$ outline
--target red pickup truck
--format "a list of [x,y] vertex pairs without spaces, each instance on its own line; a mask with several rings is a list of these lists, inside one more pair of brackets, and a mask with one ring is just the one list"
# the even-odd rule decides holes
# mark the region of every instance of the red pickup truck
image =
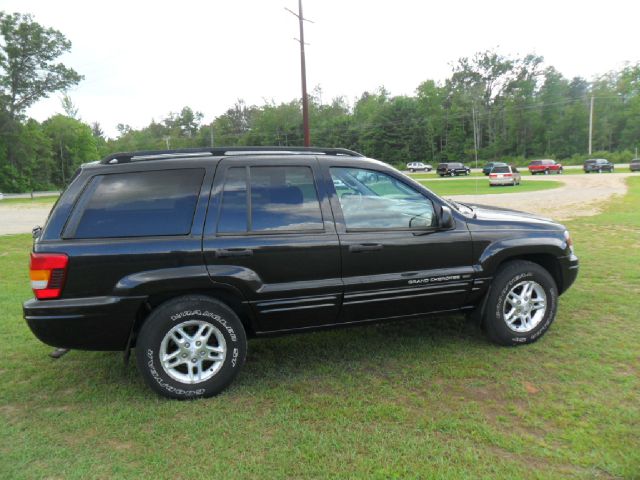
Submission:
[[553,160],[548,160],[535,160],[530,163],[528,167],[529,170],[532,175],[539,174],[537,173],[546,174],[553,173],[557,174],[561,174],[563,170],[562,164],[557,163]]

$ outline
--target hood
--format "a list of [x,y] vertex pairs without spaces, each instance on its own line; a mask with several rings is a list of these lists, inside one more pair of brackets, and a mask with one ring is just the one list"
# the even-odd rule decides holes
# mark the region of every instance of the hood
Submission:
[[564,230],[563,226],[551,219],[525,212],[498,207],[475,204],[467,204],[473,208],[475,216],[470,224],[482,225],[486,227],[495,228],[524,228],[560,230]]

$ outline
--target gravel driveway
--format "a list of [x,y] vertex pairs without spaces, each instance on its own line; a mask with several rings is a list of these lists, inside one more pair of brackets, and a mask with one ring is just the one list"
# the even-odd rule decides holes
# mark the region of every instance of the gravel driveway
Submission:
[[[564,186],[556,189],[531,192],[475,195],[459,195],[450,197],[461,202],[489,205],[520,210],[559,220],[567,220],[573,218],[598,214],[608,199],[614,195],[624,195],[627,190],[625,179],[634,174],[630,173],[615,173],[611,174],[577,175],[523,176],[522,182],[549,180],[557,180],[562,182]],[[517,191],[517,187],[497,187],[513,189]]]
[[[561,188],[533,192],[452,196],[451,198],[465,202],[491,205],[525,211],[561,220],[597,214],[601,211],[602,202],[607,200],[613,195],[622,195],[626,193],[625,179],[633,173],[613,173],[615,174],[550,176],[523,176],[523,181],[558,180],[565,184]],[[43,225],[52,205],[34,204],[13,204],[3,205],[0,200],[0,234],[30,233],[34,225]],[[516,192],[518,187],[495,187],[499,188],[513,188]]]

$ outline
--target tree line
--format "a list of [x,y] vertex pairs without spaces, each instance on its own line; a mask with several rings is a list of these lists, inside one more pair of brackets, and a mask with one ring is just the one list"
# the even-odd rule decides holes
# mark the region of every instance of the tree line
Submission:
[[[568,79],[552,66],[545,66],[543,57],[536,55],[513,57],[493,51],[485,51],[455,61],[449,77],[443,81],[427,80],[418,85],[413,95],[392,96],[384,87],[361,94],[353,103],[341,96],[324,103],[321,88],[317,86],[309,98],[312,145],[349,148],[398,166],[414,160],[435,163],[443,161],[481,162],[499,160],[521,163],[533,158],[552,158],[572,162],[583,161],[587,153],[590,102],[594,102],[593,148],[598,156],[605,156],[615,161],[630,160],[640,140],[640,63],[630,64],[589,81],[580,77]],[[57,62],[58,57],[71,48],[70,42],[58,31],[40,26],[30,15],[0,13],[0,34],[4,40],[0,49],[0,191],[8,192],[58,188],[65,184],[79,165],[118,151],[217,146],[303,145],[301,104],[299,100],[255,106],[238,99],[226,112],[207,123],[202,114],[188,106],[142,128],[136,129],[124,123],[117,125],[117,138],[107,138],[98,122],[87,123],[78,118],[78,109],[64,91],[83,80],[81,75]],[[56,92],[62,92],[61,112],[40,123],[26,116],[25,111],[38,100]]]

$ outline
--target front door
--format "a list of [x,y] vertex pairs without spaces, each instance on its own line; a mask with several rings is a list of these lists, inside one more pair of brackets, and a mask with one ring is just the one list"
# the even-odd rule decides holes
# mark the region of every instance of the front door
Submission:
[[458,218],[454,228],[443,230],[438,227],[440,205],[439,200],[416,188],[394,172],[359,168],[351,162],[333,165],[329,171],[335,190],[331,198],[341,245],[344,291],[340,321],[346,322],[407,316],[455,309],[462,306],[470,290],[473,272],[471,237],[464,221]]
[[210,276],[216,282],[229,284],[242,292],[254,313],[256,331],[263,332],[317,326],[336,322],[342,293],[339,244],[326,190],[318,179],[317,160],[310,156],[296,156],[290,159],[271,160],[263,157],[223,159],[217,169],[206,222],[203,249]]

